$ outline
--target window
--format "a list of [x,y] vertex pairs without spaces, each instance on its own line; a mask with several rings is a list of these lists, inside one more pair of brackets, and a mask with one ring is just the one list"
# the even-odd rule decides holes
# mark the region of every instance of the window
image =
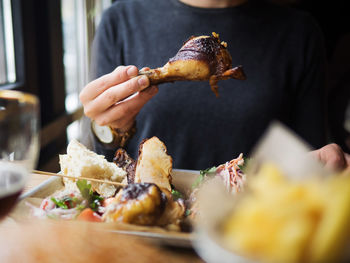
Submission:
[[0,84],[8,84],[16,82],[15,60],[14,45],[13,34],[12,19],[12,15],[11,0],[0,0]]
[[95,30],[103,10],[111,4],[112,0],[0,0],[0,89],[17,89],[37,95],[40,100],[41,110],[41,134],[40,144],[41,150],[37,169],[55,172],[59,170],[58,154],[66,152],[66,146],[68,141],[73,138],[80,138],[79,120],[82,115],[82,109],[78,96],[82,87],[87,84],[88,80],[90,49]]
[[[79,99],[79,94],[81,90],[89,81],[89,71],[91,46],[95,31],[103,11],[106,8],[111,4],[111,0],[72,0],[61,0],[61,7],[64,45],[64,60],[65,82],[66,96],[65,103],[66,111],[71,114],[81,107]],[[76,121],[68,126],[67,132],[68,140],[80,137],[80,121]]]

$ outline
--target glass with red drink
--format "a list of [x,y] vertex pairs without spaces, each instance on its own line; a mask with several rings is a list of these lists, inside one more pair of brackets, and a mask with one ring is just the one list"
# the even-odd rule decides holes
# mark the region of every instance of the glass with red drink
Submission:
[[8,90],[0,90],[0,218],[7,214],[14,206],[18,198],[24,187],[29,174],[36,166],[39,149],[39,102],[36,96],[23,92]]

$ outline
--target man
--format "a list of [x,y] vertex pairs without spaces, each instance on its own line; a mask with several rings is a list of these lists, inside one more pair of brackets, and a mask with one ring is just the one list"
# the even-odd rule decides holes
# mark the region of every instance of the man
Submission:
[[[242,152],[247,156],[272,119],[278,119],[294,130],[316,149],[326,144],[325,127],[324,87],[325,79],[325,58],[322,34],[312,18],[308,14],[288,8],[268,4],[262,1],[234,0],[208,0],[204,1],[186,0],[135,0],[131,1],[118,1],[105,12],[94,41],[93,67],[96,79],[87,85],[80,94],[86,115],[93,121],[95,150],[111,160],[117,147],[122,146],[136,159],[138,152],[138,146],[143,139],[157,135],[165,144],[173,159],[175,168],[201,169],[222,163],[233,158]],[[153,68],[161,66],[174,56],[185,40],[192,35],[210,35],[213,31],[220,35],[221,40],[226,41],[233,61],[233,66],[242,65],[247,77],[246,81],[226,80],[219,82],[220,97],[216,98],[210,90],[209,85],[203,82],[178,82],[149,87],[149,80],[144,76],[138,76],[138,69],[147,66]],[[111,132],[112,143],[107,143],[104,139],[106,130],[99,129],[97,125],[104,126]]]

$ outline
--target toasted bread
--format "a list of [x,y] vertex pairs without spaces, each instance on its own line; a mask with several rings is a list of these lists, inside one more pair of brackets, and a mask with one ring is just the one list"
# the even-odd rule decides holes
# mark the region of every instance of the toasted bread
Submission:
[[139,151],[139,155],[136,168],[135,177],[135,183],[145,182],[149,183],[153,183],[161,187],[171,191],[171,183],[172,161],[172,157],[167,154],[167,150],[165,144],[156,137],[155,136],[151,138],[144,140],[140,145]]
[[[67,147],[67,154],[59,156],[61,169],[61,172],[65,175],[77,177],[83,176],[85,177],[106,180],[116,182],[120,182],[126,177],[126,172],[122,169],[118,167],[115,163],[109,162],[101,155],[96,154],[88,149],[76,140],[72,140]],[[116,186],[110,184],[91,182],[92,189],[104,197],[109,197],[114,195],[116,191]],[[67,188],[75,188],[76,186],[74,180],[70,179],[64,178],[64,183]]]

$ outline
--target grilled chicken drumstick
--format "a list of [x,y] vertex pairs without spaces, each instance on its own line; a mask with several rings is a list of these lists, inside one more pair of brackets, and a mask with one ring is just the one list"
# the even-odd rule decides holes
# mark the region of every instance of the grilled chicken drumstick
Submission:
[[212,91],[218,96],[218,81],[232,78],[242,80],[246,79],[245,75],[241,66],[232,68],[232,60],[231,56],[226,48],[228,43],[224,42],[220,42],[219,35],[214,32],[213,31],[212,36],[204,36],[192,37],[187,41],[184,44],[175,56],[168,61],[163,67],[148,70],[140,71],[140,74],[149,76],[150,85],[155,85],[168,82],[187,80],[190,81],[204,81],[209,80]]
[[180,223],[185,214],[185,206],[184,202],[181,198],[176,200],[172,196],[171,176],[172,170],[172,158],[167,154],[167,150],[164,143],[154,136],[152,138],[143,140],[140,144],[139,149],[139,154],[137,162],[130,157],[125,150],[121,149],[117,150],[114,158],[114,162],[128,173],[128,185],[119,191],[106,208],[106,211],[103,216],[103,220],[110,222],[117,222],[115,221],[140,225],[153,225],[170,227],[179,230]]

